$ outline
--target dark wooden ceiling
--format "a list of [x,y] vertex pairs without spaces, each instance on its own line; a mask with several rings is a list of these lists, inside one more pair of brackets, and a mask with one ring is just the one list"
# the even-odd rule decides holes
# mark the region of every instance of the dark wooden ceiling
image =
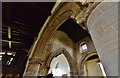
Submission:
[[49,15],[51,15],[51,11],[55,3],[56,2],[4,2],[6,3],[2,3],[2,31],[1,29],[2,33],[2,50],[9,50],[7,51],[12,50],[12,51],[16,50],[14,51],[21,49],[30,49],[30,48],[38,34],[41,28]]
[[86,31],[79,25],[71,18],[70,18],[64,22],[59,28],[58,30],[60,30],[66,33],[69,37],[70,38],[75,42],[77,42],[86,37],[87,36],[89,36],[89,33]]
[[[4,2],[6,3],[2,3],[2,30],[1,28],[2,34],[2,50],[13,51],[24,49],[30,49],[33,43],[44,23],[49,15],[51,15],[51,11],[55,3],[56,2]],[[69,19],[63,23],[59,28],[58,30],[62,30],[63,31],[75,42],[77,42],[83,38],[89,35],[87,31],[86,31],[81,27],[73,20],[71,19]]]

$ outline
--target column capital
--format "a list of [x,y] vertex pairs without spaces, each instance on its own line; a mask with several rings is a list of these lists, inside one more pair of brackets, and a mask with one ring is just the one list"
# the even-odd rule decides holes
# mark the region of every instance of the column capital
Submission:
[[41,65],[38,73],[39,76],[46,76],[47,75],[50,68],[49,66]]
[[70,75],[73,76],[78,76],[78,72],[76,71],[72,72],[70,72]]

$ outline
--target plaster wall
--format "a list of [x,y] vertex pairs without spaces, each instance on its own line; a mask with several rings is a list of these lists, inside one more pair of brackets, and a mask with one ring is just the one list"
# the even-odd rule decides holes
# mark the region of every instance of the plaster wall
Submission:
[[[76,49],[75,50],[76,54],[75,52],[77,62],[79,66],[80,59],[82,58],[83,54],[88,52],[92,52],[96,51],[95,47],[92,40],[90,36],[88,36],[84,38],[74,45],[77,47],[75,47]],[[84,41],[87,45],[88,49],[88,51],[84,52],[81,51],[81,47],[80,44],[83,43]]]
[[60,31],[56,31],[51,41],[52,41],[52,43],[51,52],[55,52],[57,49],[64,48],[68,51],[73,58],[74,58],[74,43],[64,32]]

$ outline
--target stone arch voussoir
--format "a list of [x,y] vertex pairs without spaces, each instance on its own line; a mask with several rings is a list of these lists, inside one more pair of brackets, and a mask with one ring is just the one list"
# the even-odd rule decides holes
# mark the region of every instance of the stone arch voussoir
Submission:
[[[40,57],[38,56],[42,54],[43,55],[44,55],[48,52],[51,52],[49,51],[50,45],[49,44],[51,39],[54,34],[54,33],[61,24],[68,19],[71,18],[72,15],[76,14],[76,12],[75,14],[76,10],[78,10],[78,6],[77,9],[76,8],[74,7],[74,9],[71,5],[70,6],[68,2],[67,4],[65,4],[59,8],[57,9],[59,10],[55,11],[57,12],[52,15],[51,16],[50,20],[48,22],[42,29],[40,37],[39,36],[38,41],[36,45],[37,46],[34,50],[33,58],[34,57],[40,58]],[[45,59],[46,59],[45,56],[41,57],[41,58]],[[76,6],[78,5],[73,4],[73,6]],[[42,43],[42,47],[41,45]]]

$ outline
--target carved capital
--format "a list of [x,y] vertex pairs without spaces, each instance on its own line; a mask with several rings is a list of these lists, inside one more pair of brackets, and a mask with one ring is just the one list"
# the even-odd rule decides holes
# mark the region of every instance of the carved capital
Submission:
[[77,76],[78,74],[78,72],[76,71],[72,72],[70,72],[71,76]]
[[42,65],[41,65],[39,70],[38,73],[39,76],[46,76],[50,68],[50,67]]

